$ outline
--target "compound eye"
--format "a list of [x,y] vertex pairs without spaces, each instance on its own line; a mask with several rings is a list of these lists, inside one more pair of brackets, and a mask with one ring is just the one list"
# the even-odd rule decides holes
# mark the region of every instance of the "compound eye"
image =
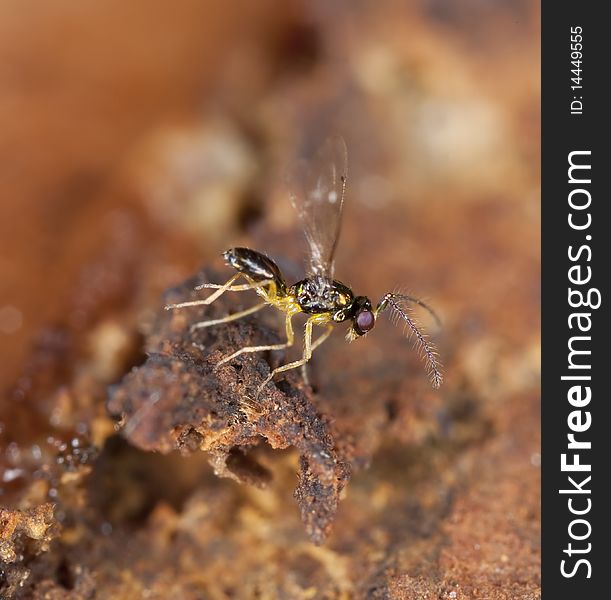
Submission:
[[368,310],[361,310],[356,317],[356,321],[355,323],[357,331],[362,334],[368,332],[374,327],[375,323],[375,317],[372,311]]

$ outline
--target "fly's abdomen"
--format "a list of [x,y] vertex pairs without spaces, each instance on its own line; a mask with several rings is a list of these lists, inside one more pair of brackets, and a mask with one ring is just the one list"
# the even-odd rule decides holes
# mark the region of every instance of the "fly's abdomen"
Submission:
[[227,264],[238,271],[247,275],[255,281],[271,280],[275,283],[279,293],[284,294],[286,289],[286,285],[278,267],[270,258],[259,252],[246,248],[233,248],[223,253],[223,256]]

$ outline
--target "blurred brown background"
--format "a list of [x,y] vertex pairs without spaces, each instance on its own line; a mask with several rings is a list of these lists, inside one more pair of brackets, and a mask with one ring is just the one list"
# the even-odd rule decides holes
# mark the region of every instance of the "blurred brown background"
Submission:
[[[539,588],[539,5],[525,0],[439,0],[330,2],[105,0],[93,3],[4,0],[0,5],[0,469],[0,504],[6,507],[0,559],[0,590],[9,596],[52,597],[169,598],[538,598]],[[350,154],[349,190],[337,268],[338,277],[375,300],[398,283],[429,299],[445,320],[438,341],[447,379],[439,394],[430,391],[414,352],[389,325],[348,348],[338,333],[313,365],[322,389],[355,396],[361,435],[354,443],[367,450],[371,465],[353,476],[328,545],[316,548],[306,540],[292,498],[295,456],[271,451],[266,460],[276,479],[267,492],[214,478],[203,457],[156,456],[119,445],[104,408],[106,389],[142,360],[142,338],[159,306],[160,294],[208,263],[220,267],[218,253],[230,246],[249,245],[270,254],[298,278],[302,243],[291,209],[278,184],[280,171],[301,144],[337,130],[345,136]],[[102,452],[103,460],[83,463],[73,486],[57,470],[57,456],[77,434]],[[93,497],[110,470],[120,500]],[[347,390],[352,373],[383,384]]]

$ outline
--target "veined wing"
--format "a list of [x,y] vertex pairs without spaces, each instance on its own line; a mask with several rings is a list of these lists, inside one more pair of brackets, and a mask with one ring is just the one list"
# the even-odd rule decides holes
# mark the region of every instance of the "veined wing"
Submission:
[[347,147],[342,137],[334,136],[327,140],[311,161],[299,161],[288,175],[289,197],[299,217],[309,246],[308,274],[333,279],[334,256],[340,232],[347,177]]

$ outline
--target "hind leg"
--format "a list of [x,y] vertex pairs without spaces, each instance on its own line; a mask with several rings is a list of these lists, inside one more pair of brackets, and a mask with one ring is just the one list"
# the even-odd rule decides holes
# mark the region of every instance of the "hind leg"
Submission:
[[239,319],[256,312],[266,306],[266,302],[263,302],[247,309],[217,319],[213,319],[196,323],[191,326],[190,331],[226,323]]
[[[269,303],[270,298],[274,297],[276,288],[275,282],[266,280],[256,282],[244,273],[238,273],[237,276],[242,276],[250,283],[239,285],[229,285],[233,278],[234,282],[236,275],[224,285],[203,283],[195,289],[212,288],[216,288],[217,292],[203,302],[208,305],[212,296],[218,297],[219,292],[230,291],[244,291],[254,289],[258,295],[264,298],[264,302],[239,312],[231,314],[221,318],[204,321],[199,322],[191,326],[191,331],[198,329],[226,323],[245,317],[258,311]],[[269,286],[268,290],[261,286]],[[189,305],[194,305],[187,303],[182,303]]]
[[[217,290],[205,299],[166,305],[164,308],[168,310],[211,304],[223,294],[227,291],[245,291],[253,289],[259,291],[263,291],[265,286],[269,286],[274,282],[266,280],[256,282],[245,274],[241,273],[237,273],[230,278],[226,283],[221,285],[217,284],[209,284],[207,283],[201,284],[195,288],[197,290],[207,288],[212,288]],[[235,286],[232,284],[240,277],[245,278],[249,283]]]

